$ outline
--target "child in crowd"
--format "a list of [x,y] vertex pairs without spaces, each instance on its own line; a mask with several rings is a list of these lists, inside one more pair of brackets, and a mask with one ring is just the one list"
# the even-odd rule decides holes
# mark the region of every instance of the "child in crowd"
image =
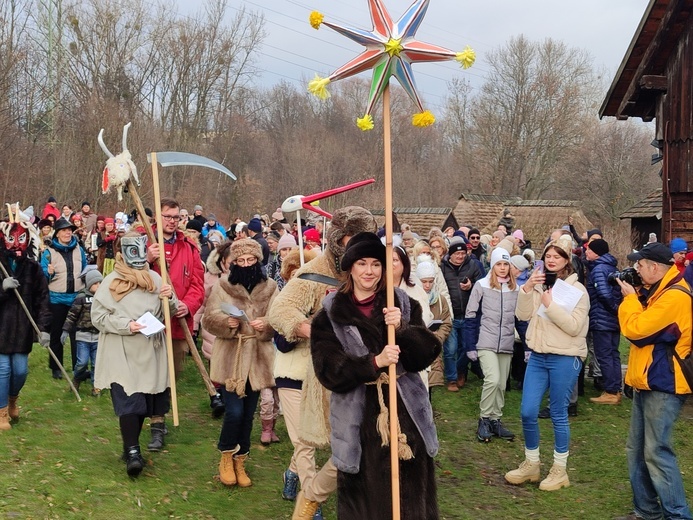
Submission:
[[[85,287],[76,298],[68,314],[63,327],[61,342],[65,341],[72,330],[76,328],[76,350],[77,360],[74,368],[73,383],[78,391],[82,381],[91,378],[92,386],[92,395],[96,397],[100,396],[100,389],[93,387],[95,368],[95,364],[99,332],[91,322],[91,309],[93,297],[103,279],[101,273],[96,269],[91,269],[85,273]],[[91,373],[88,371],[91,363]]]

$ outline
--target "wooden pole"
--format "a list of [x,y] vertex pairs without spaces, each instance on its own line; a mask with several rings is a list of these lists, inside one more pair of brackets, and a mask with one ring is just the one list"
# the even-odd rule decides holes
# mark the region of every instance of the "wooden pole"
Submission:
[[[56,363],[78,401],[81,402],[81,398],[71,379],[68,375],[64,367],[55,354],[49,346],[47,349],[54,362]],[[40,339],[41,332],[26,305],[17,288],[15,288],[14,293],[36,333]],[[1,262],[0,263],[0,268],[3,274],[7,278],[11,277]]]
[[[385,87],[383,94],[383,121],[384,129],[383,133],[384,165],[385,213],[386,249],[386,297],[387,307],[395,306],[394,293],[393,260],[393,219],[391,141],[390,104],[389,82]],[[397,402],[396,365],[392,364],[388,367],[389,385],[390,448],[392,493],[392,520],[400,520],[401,515],[400,506],[400,490],[397,423],[398,424]],[[396,345],[394,325],[388,325],[387,340],[389,345]]]
[[303,239],[302,235],[301,216],[300,210],[297,210],[296,214],[297,222],[297,232],[299,252],[300,260],[300,265],[303,266],[305,262],[304,258]]
[[[159,263],[162,281],[162,285],[168,283],[168,278],[163,231],[163,221],[161,211],[161,196],[159,182],[157,157],[155,152],[151,152],[151,157],[152,173],[157,227],[159,231],[158,235],[159,255]],[[179,425],[176,385],[175,368],[173,354],[171,319],[171,315],[169,305],[169,298],[163,298],[163,306],[166,330],[166,343],[168,358],[168,365],[173,421],[174,427]],[[145,220],[147,215],[142,215]]]
[[[191,354],[210,396],[217,395],[217,391],[213,384],[209,375],[201,359],[196,345],[188,328],[185,317],[178,318],[179,324],[184,332],[186,341],[188,344]],[[130,180],[127,181],[128,190],[131,195],[136,207],[149,241],[152,244],[158,241],[146,215],[144,206],[134,183]],[[172,287],[174,294],[176,290]]]

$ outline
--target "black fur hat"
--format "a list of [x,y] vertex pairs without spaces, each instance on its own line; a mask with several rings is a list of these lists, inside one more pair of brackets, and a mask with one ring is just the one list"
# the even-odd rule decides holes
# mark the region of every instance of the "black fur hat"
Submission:
[[385,247],[375,233],[369,232],[360,232],[352,237],[347,244],[345,252],[341,262],[342,271],[348,271],[357,260],[364,258],[374,258],[380,260],[384,266],[385,262]]

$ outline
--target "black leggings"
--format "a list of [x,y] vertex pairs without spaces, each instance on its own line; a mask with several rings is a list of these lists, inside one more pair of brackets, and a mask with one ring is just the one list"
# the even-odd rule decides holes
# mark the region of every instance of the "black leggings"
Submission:
[[139,437],[141,432],[145,417],[140,415],[128,414],[119,417],[120,427],[123,443],[124,451],[131,447],[139,445]]

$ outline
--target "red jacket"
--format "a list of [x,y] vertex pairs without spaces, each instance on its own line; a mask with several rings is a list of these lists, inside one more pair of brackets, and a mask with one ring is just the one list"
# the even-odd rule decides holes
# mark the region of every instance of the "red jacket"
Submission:
[[[177,231],[174,245],[166,245],[165,249],[171,253],[167,255],[167,262],[168,274],[178,299],[187,305],[189,312],[185,317],[189,330],[193,330],[193,317],[204,301],[204,269],[197,246],[180,231]],[[172,339],[185,339],[184,333],[180,326],[178,318],[172,318]],[[158,261],[152,266],[156,272],[160,273]]]
[[41,217],[42,219],[46,219],[48,215],[52,215],[54,216],[56,220],[60,217],[61,213],[59,209],[56,207],[51,206],[49,203],[46,203],[42,212],[42,216]]

